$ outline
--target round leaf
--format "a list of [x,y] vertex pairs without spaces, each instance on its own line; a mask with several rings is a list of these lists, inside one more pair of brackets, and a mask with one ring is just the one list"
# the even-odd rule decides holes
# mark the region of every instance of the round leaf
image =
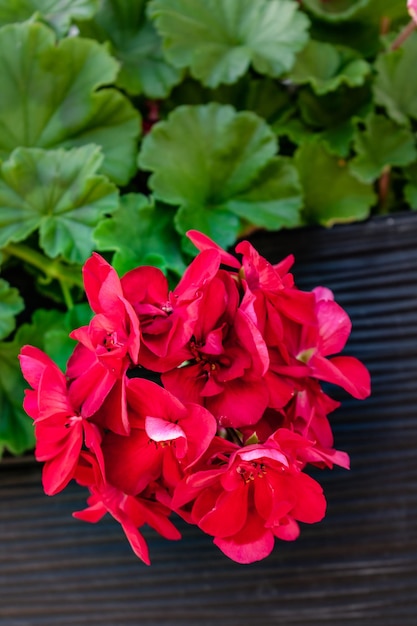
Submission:
[[[273,220],[277,229],[285,220],[294,224],[298,192],[295,172],[290,173],[291,167],[282,161],[274,159],[277,147],[276,139],[272,131],[262,119],[250,112],[236,112],[232,107],[213,103],[203,106],[182,106],[173,111],[167,120],[156,124],[144,139],[139,159],[140,167],[153,172],[148,183],[158,199],[180,207],[175,222],[178,230],[182,235],[188,228],[197,228],[212,236],[223,245],[230,245],[236,239],[242,221],[270,228]],[[284,219],[285,205],[289,215]]]
[[24,303],[17,289],[10,287],[8,282],[0,278],[0,339],[7,337],[15,328],[15,316],[24,309]]
[[368,5],[370,0],[303,0],[303,3],[307,9],[311,11],[314,15],[324,20],[331,22],[337,22],[349,20],[356,16],[362,9]]
[[371,186],[358,181],[351,173],[345,161],[332,156],[325,148],[322,142],[316,139],[308,141],[297,150],[295,157],[295,163],[299,172],[304,194],[304,212],[307,222],[330,226],[336,223],[350,222],[368,217],[370,210],[376,199]]
[[5,26],[0,30],[0,73],[2,77],[2,88],[0,94],[0,159],[6,159],[15,148],[20,146],[45,148],[66,147],[95,143],[102,147],[104,158],[101,171],[120,184],[127,182],[135,170],[135,158],[137,138],[140,131],[140,117],[127,99],[114,89],[100,87],[114,81],[117,74],[118,65],[104,47],[93,41],[74,37],[65,39],[57,44],[53,32],[44,25],[37,23],[25,23]]
[[409,118],[417,119],[417,81],[415,81],[417,52],[417,33],[413,33],[404,43],[400,49],[381,54],[375,64],[377,75],[374,82],[374,94],[376,103],[386,108],[389,115],[392,119],[400,124],[409,124]]
[[98,0],[0,0],[0,26],[12,23],[25,21],[38,14],[58,32],[63,34],[67,32],[70,25],[73,20],[77,19],[81,20],[91,18],[98,6]]
[[140,265],[155,265],[164,271],[169,270],[181,275],[186,268],[180,250],[180,238],[175,229],[173,222],[174,213],[171,207],[163,206],[140,194],[131,193],[124,196],[120,199],[120,206],[111,217],[102,221],[95,230],[94,235],[98,250],[111,250],[116,251],[111,262],[120,275]]
[[154,19],[156,27],[164,41],[164,49],[169,60],[177,68],[189,68],[192,75],[207,86],[215,87],[221,83],[232,83],[245,73],[251,63],[258,73],[279,77],[291,68],[294,62],[296,53],[303,48],[308,38],[307,29],[309,22],[306,16],[299,11],[297,3],[292,0],[191,0],[151,0],[149,7],[150,16]]
[[143,93],[150,98],[164,98],[181,79],[183,73],[166,62],[162,52],[162,41],[146,14],[146,0],[138,0],[128,3],[124,0],[103,0],[98,11],[92,20],[78,24],[82,35],[96,39],[102,42],[110,42],[112,53],[117,58],[121,65],[116,84],[124,89],[129,93],[134,95]]
[[310,84],[316,94],[321,95],[336,90],[342,83],[353,87],[362,85],[370,71],[370,67],[368,63],[353,51],[348,48],[339,47],[326,43],[311,40],[299,54],[290,75],[291,80],[297,84]]
[[415,138],[410,130],[404,127],[400,127],[389,119],[381,115],[371,114],[365,121],[365,128],[362,130],[358,128],[355,135],[354,146],[357,154],[351,161],[351,170],[359,179],[365,182],[372,182],[379,177],[386,166],[407,166],[417,158],[417,154]]
[[24,411],[22,407],[24,392],[27,385],[23,378],[19,365],[18,356],[21,344],[16,340],[12,342],[0,342],[0,360],[1,364],[0,373],[0,457],[5,448],[13,454],[18,455],[34,447],[35,442],[33,422]]
[[12,154],[9,160],[2,164],[0,172],[0,247],[10,242],[25,239],[30,233],[40,228],[40,245],[51,258],[61,255],[70,262],[81,263],[90,255],[94,247],[92,232],[102,215],[117,208],[118,202],[117,189],[105,177],[96,174],[102,160],[102,156],[98,147],[93,145],[68,151],[62,150],[54,150],[46,151],[34,148],[18,148]]

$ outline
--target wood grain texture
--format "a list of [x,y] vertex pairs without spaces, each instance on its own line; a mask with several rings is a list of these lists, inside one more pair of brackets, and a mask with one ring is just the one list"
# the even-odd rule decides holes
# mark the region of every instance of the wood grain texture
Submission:
[[350,452],[352,463],[351,472],[339,469],[317,473],[328,500],[328,513],[323,523],[303,527],[300,539],[293,543],[277,542],[274,553],[263,562],[247,566],[236,565],[223,556],[199,530],[177,522],[184,535],[182,542],[169,542],[146,530],[153,564],[149,568],[136,559],[116,523],[107,518],[95,526],[72,519],[71,512],[84,507],[86,493],[74,484],[53,499],[42,494],[39,467],[29,462],[0,464],[0,626],[131,626],[247,626],[343,626],[350,624],[362,626],[415,626],[417,622],[417,214],[373,220],[359,226],[336,227],[330,232],[319,229],[255,235],[251,241],[273,263],[292,251],[296,257],[294,272],[299,288],[310,288],[320,284],[330,287],[352,318],[353,330],[347,352],[362,358],[372,373],[373,396],[362,403],[337,394],[345,403],[332,417],[337,448]]

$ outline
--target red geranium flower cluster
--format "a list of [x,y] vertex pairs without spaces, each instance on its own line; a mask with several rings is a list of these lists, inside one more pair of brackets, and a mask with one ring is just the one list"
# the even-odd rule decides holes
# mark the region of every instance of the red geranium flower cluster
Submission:
[[[43,483],[46,494],[57,494],[73,479],[90,490],[87,509],[73,514],[78,518],[95,523],[107,512],[119,521],[136,555],[149,564],[148,548],[140,529],[146,523],[170,540],[181,537],[169,517],[172,510],[213,537],[216,545],[233,560],[244,564],[264,558],[271,552],[276,537],[291,541],[299,535],[299,522],[312,523],[322,520],[327,505],[320,485],[304,471],[308,465],[349,467],[348,454],[335,450],[328,416],[339,404],[322,391],[321,380],[339,385],[356,398],[366,398],[370,389],[369,372],[356,358],[338,355],[345,345],[351,330],[350,320],[328,289],[318,288],[309,294],[298,289],[290,272],[292,256],[273,267],[246,241],[236,246],[241,262],[199,232],[187,233],[200,252],[172,292],[163,273],[154,267],[138,267],[119,278],[114,269],[96,253],[83,266],[85,290],[94,315],[89,325],[70,333],[77,343],[64,374],[40,349],[26,345],[20,353],[21,370],[32,389],[26,391],[24,407],[35,423],[37,460],[44,462]],[[162,385],[145,378],[149,370],[159,375]]]

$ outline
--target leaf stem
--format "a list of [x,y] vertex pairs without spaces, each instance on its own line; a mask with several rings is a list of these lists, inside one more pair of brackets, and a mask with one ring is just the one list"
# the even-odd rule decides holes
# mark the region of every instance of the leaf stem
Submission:
[[392,51],[398,49],[406,40],[413,32],[417,28],[417,24],[412,18],[410,21],[399,34],[395,40],[394,40],[389,49]]
[[67,283],[61,280],[60,279],[60,284],[65,303],[68,310],[69,310],[73,309],[74,305],[73,298],[72,298],[70,289]]
[[[77,286],[83,288],[83,283],[81,273],[79,269],[65,266],[58,259],[51,260],[40,253],[23,244],[17,244],[9,243],[3,250],[3,252],[30,264],[43,272],[48,278],[58,280],[61,284],[62,289],[67,289],[72,286]],[[66,301],[65,292],[64,297]]]
[[379,209],[379,214],[384,214],[388,212],[386,208],[391,181],[391,166],[386,166],[383,171],[378,181],[378,187]]

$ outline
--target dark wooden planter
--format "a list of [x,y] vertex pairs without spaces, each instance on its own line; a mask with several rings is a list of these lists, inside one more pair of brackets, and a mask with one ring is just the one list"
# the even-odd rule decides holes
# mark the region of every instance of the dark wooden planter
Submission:
[[343,396],[344,406],[332,415],[337,447],[351,454],[352,471],[337,470],[319,473],[328,499],[328,515],[321,524],[303,527],[300,539],[294,543],[277,542],[273,555],[265,561],[249,566],[237,565],[223,556],[199,530],[178,522],[185,538],[180,542],[168,542],[147,531],[153,565],[149,568],[134,557],[118,525],[108,518],[94,526],[72,519],[71,512],[84,507],[86,493],[75,484],[53,499],[43,495],[39,467],[29,460],[0,464],[0,626],[100,626],[155,625],[178,626],[343,626],[350,623],[361,626],[416,626],[417,616],[417,213],[372,220],[364,224],[340,226],[330,231],[318,229],[256,235],[252,239],[257,248],[274,263],[291,251],[296,255],[295,275],[299,286],[308,289],[320,284],[330,287],[352,318],[353,330],[347,351],[363,360],[372,373],[373,396],[362,403]]

